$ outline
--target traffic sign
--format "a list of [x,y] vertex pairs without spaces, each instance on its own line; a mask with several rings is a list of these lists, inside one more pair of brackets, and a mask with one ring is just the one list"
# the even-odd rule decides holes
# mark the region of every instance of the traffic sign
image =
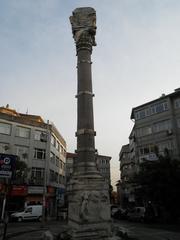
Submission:
[[15,168],[17,157],[16,155],[4,154],[0,154],[0,178],[11,178],[15,170]]

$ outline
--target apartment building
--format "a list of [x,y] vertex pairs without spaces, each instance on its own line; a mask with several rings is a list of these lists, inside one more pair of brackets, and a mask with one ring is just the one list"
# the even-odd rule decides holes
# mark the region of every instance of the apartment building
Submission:
[[[108,185],[109,184],[110,186],[111,182],[110,167],[110,163],[111,157],[97,154],[96,156],[96,160],[97,168],[100,172],[101,174],[104,178]],[[77,155],[76,153],[69,153],[68,151],[66,161],[66,174],[67,182],[73,173],[73,169],[74,163],[76,161]]]
[[[47,123],[39,116],[19,113],[12,109],[10,109],[8,105],[5,107],[0,107],[0,153],[2,153],[18,155],[20,160],[27,164],[27,179],[20,179],[11,185],[11,192],[10,194],[13,199],[13,202],[17,204],[21,208],[23,204],[32,202],[37,203],[42,203],[42,199],[43,193],[45,193],[46,199],[46,205],[51,215],[53,214],[55,207],[62,198],[62,194],[65,188],[65,172],[66,150],[66,142],[53,123],[47,122]],[[0,179],[2,190],[3,179]]]
[[172,157],[173,158],[180,159],[180,89],[176,89],[173,93],[166,95],[164,94],[160,97],[154,100],[141,105],[136,107],[132,109],[131,118],[134,122],[134,125],[129,137],[129,144],[122,146],[119,156],[120,163],[121,179],[120,183],[121,191],[121,198],[126,200],[126,202],[134,202],[133,195],[135,187],[131,180],[133,176],[139,169],[139,164],[143,162],[154,161],[158,160],[157,150],[159,155],[163,155],[166,148]]
[[135,199],[134,192],[134,186],[133,179],[135,172],[136,174],[137,167],[136,165],[134,155],[132,150],[131,152],[130,144],[126,144],[128,145],[123,145],[119,154],[120,168],[120,178],[121,180],[119,186],[120,198],[120,202],[123,207],[125,207],[130,203],[134,203]]
[[139,106],[132,109],[131,118],[135,121],[134,128],[135,152],[135,156],[139,163],[143,161],[152,161],[157,160],[156,149],[158,149],[159,154],[164,154],[164,149],[168,149],[171,154],[174,158],[180,158],[180,89],[176,89],[173,93],[167,95],[163,94],[161,97],[152,101]]

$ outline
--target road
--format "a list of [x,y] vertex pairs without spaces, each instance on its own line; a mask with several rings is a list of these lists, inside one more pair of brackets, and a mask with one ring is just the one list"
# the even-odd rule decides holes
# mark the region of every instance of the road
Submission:
[[[180,240],[180,227],[178,230],[178,226],[164,226],[148,224],[136,223],[125,221],[113,221],[113,227],[117,229],[117,228],[122,232],[127,232],[128,236],[132,238],[135,238],[139,240]],[[18,240],[37,240],[41,239],[43,233],[47,230],[49,230],[55,233],[59,233],[59,232],[64,230],[67,226],[65,222],[57,221],[48,221],[45,226],[46,227],[42,228],[42,224],[38,222],[28,222],[14,223],[10,223],[8,224],[7,233],[7,239]],[[2,239],[2,235],[1,234],[0,238],[1,239]],[[2,228],[0,232],[1,233],[2,233]]]
[[180,225],[179,227],[174,225],[161,225],[136,223],[127,221],[121,221],[123,220],[119,221],[115,221],[114,220],[113,225],[118,228],[123,232],[127,232],[128,236],[136,238],[139,240],[180,240]]
[[[66,222],[62,221],[54,221],[50,220],[52,221],[47,221],[43,227],[42,224],[42,223],[37,221],[19,222],[17,222],[9,223],[7,229],[6,239],[19,240],[25,240],[23,239],[30,240],[41,239],[42,235],[45,231],[49,230],[55,233],[58,233],[64,230],[65,227],[66,229]],[[2,239],[3,231],[2,225],[0,225],[0,240]]]

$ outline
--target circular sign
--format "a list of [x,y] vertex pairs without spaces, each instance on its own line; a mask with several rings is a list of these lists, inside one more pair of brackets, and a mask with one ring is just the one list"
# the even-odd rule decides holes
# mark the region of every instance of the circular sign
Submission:
[[10,160],[11,162],[10,158],[6,157],[5,159],[4,157],[4,164],[8,164],[6,165],[10,164]]

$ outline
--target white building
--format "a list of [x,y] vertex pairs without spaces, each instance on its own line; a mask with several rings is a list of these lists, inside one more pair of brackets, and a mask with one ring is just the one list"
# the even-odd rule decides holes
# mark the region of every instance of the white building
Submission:
[[[40,116],[19,113],[12,109],[11,110],[8,105],[5,107],[0,107],[0,153],[19,155],[20,160],[26,162],[28,169],[28,177],[25,179],[20,179],[12,185],[11,194],[13,201],[20,205],[24,204],[26,202],[42,202],[43,189],[45,189],[46,200],[46,204],[49,210],[49,214],[53,214],[54,206],[56,206],[61,199],[65,188],[65,172],[66,150],[66,142],[57,129],[53,124],[49,122],[45,123]],[[2,187],[3,179],[0,179]]]

